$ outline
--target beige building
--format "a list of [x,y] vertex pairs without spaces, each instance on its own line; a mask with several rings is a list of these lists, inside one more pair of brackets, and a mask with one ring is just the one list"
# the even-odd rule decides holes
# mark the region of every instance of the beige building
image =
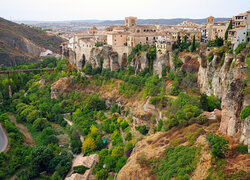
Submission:
[[207,18],[206,35],[206,39],[209,40],[215,40],[217,35],[220,38],[224,39],[225,37],[225,33],[229,23],[229,21],[215,22],[214,21],[214,17],[211,16]]
[[212,26],[212,30],[211,37],[210,36],[211,40],[215,40],[217,35],[218,37],[223,39],[225,38],[225,34],[228,24],[228,22],[216,22],[216,24]]
[[145,44],[154,45],[158,39],[158,34],[156,33],[132,33],[128,35],[127,40],[127,45],[133,47],[137,45],[137,44],[141,44],[143,45]]
[[113,46],[125,46],[127,45],[127,41],[128,33],[126,32],[116,32],[115,31],[107,33],[107,44]]
[[177,34],[181,37],[182,40],[184,37],[185,36],[187,36],[187,41],[192,41],[194,36],[195,36],[195,40],[197,41],[201,41],[201,31],[197,30],[183,30],[185,31],[181,31]]
[[250,36],[248,36],[248,32],[250,31],[250,11],[246,11],[248,12],[242,13],[237,15],[232,18],[232,23],[233,27],[228,33],[228,40],[231,41],[233,48],[236,49],[239,44],[243,42],[247,42],[250,43]]
[[246,26],[244,25],[249,25],[250,23],[250,10],[244,13],[239,14],[235,16],[233,16],[232,21],[233,28],[236,27],[242,26],[242,25]]
[[128,17],[125,17],[125,26],[130,27],[138,25],[137,24],[137,17],[133,17],[132,16]]

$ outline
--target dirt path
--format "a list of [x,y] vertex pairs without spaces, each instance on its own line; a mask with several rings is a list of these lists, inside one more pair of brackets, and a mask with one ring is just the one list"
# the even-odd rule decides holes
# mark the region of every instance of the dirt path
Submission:
[[3,128],[2,127],[1,123],[0,125],[0,144],[1,142],[0,147],[0,152],[6,152],[7,151],[8,143],[8,139]]
[[35,146],[36,144],[34,140],[33,139],[31,134],[27,128],[27,127],[20,123],[17,123],[14,115],[10,114],[9,113],[9,117],[12,123],[13,121],[21,133],[25,136],[24,143],[26,145],[31,146]]

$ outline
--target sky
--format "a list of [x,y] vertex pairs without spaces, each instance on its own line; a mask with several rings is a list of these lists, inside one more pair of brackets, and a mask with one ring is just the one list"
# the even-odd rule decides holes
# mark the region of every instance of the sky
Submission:
[[201,18],[205,18],[209,16],[220,17],[231,17],[240,13],[250,10],[250,0],[0,0],[0,17],[10,20],[26,20],[49,21],[78,20],[98,19],[99,20],[114,20],[123,19],[127,16],[135,16],[141,19],[155,19],[162,18],[166,19],[171,18],[193,18],[197,19]]

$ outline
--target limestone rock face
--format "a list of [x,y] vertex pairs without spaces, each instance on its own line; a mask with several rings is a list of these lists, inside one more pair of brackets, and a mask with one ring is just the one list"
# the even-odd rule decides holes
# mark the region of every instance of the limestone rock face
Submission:
[[115,71],[119,69],[118,57],[118,53],[116,52],[111,52],[110,55],[110,67],[111,71]]
[[154,74],[158,74],[160,78],[161,76],[162,78],[162,71],[165,65],[166,66],[170,67],[169,57],[169,53],[167,52],[163,53],[165,54],[161,54],[157,53],[157,57],[154,61],[153,66],[153,72]]
[[[243,123],[241,136],[240,141],[241,142],[248,146],[248,148],[250,144],[250,117],[247,117],[244,121]],[[248,153],[250,153],[250,148],[249,148],[248,149]]]
[[[81,70],[83,66],[87,64],[91,64],[93,69],[101,66],[101,64],[104,69],[110,68],[109,69],[113,70],[118,70],[120,67],[118,60],[118,53],[112,49],[113,48],[109,46],[105,46],[103,47],[95,47],[88,49],[80,50],[82,49],[77,49],[73,50],[69,48],[64,48],[62,53],[64,58],[65,57],[66,57],[72,65],[76,67],[79,70]],[[126,65],[126,59],[127,58],[123,57],[123,67],[125,62]]]
[[[245,102],[249,95],[243,92],[244,88],[246,88],[245,80],[247,71],[245,67],[245,54],[240,54],[234,58],[234,55],[227,53],[225,56],[224,61],[218,54],[214,54],[213,60],[209,64],[209,61],[205,62],[204,58],[199,58],[200,67],[198,73],[198,83],[200,88],[200,92],[209,95],[214,94],[217,98],[221,100],[222,111],[221,114],[221,121],[220,125],[219,132],[225,134],[229,136],[234,136],[238,133],[247,132],[246,127],[247,122],[243,122],[240,118],[240,113],[244,106],[249,105],[249,102]],[[242,137],[242,142],[247,143],[247,137],[246,133]]]
[[136,74],[140,72],[142,70],[146,68],[149,68],[149,62],[146,55],[146,52],[141,52],[140,54],[135,56],[136,57],[133,57],[129,65],[133,68]]

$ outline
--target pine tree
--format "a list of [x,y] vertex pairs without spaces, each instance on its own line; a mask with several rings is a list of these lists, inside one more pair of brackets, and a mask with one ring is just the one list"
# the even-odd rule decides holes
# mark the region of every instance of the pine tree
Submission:
[[231,28],[232,30],[232,19],[231,19],[229,24],[225,33],[225,40],[229,39],[228,38],[228,32]]
[[194,34],[193,39],[191,46],[191,52],[194,52],[196,48],[195,45],[195,36]]

